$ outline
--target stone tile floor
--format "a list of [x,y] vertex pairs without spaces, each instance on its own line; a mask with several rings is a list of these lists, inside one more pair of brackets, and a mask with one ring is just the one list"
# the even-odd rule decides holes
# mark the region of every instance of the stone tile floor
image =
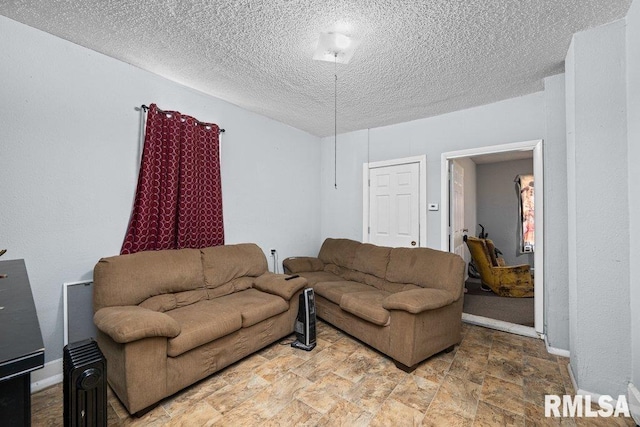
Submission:
[[[396,368],[391,360],[324,322],[318,321],[318,345],[313,351],[307,352],[276,343],[165,400],[141,418],[131,418],[112,391],[108,390],[108,425],[179,426],[292,426],[296,425],[341,426],[548,426],[635,426],[630,418],[587,418],[565,419],[544,417],[544,394],[562,395],[575,393],[567,370],[568,359],[547,353],[543,341],[464,324],[462,343],[452,352],[439,354],[422,363],[413,373],[408,374]],[[34,393],[32,397],[32,425],[37,426],[63,426],[63,407],[62,384]]]

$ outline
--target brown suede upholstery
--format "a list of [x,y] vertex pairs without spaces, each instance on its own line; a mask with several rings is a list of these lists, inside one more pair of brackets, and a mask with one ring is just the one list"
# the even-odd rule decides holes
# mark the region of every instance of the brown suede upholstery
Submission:
[[303,277],[285,281],[285,276],[268,273],[266,259],[261,249],[252,243],[208,248],[144,252],[105,258],[99,261],[94,270],[94,322],[98,329],[97,340],[109,366],[107,373],[109,384],[130,413],[135,413],[188,386],[293,332],[298,306],[298,296],[307,283]]
[[384,299],[390,295],[385,292],[376,290],[374,291],[366,291],[344,294],[339,303],[340,308],[372,323],[382,326],[388,325],[390,320],[390,313],[383,305]]
[[534,297],[534,281],[528,264],[512,266],[504,266],[504,262],[503,258],[497,258],[495,254],[495,247],[490,239],[483,239],[467,236],[466,243],[480,275],[482,283],[487,286],[496,294],[503,297]]
[[181,333],[181,328],[180,324],[170,317],[161,312],[157,312],[138,306],[116,306],[103,308],[95,315],[94,320],[97,327],[112,337],[113,340],[119,343],[126,343],[149,337],[161,336],[170,338],[174,337]]
[[[425,359],[460,342],[465,262],[457,255],[427,248],[390,248],[361,243],[346,239],[325,239],[316,261],[305,257],[303,262],[297,261],[301,258],[287,259],[283,262],[285,271],[305,277],[315,292],[318,316],[393,358],[402,368],[413,367]],[[319,272],[320,262],[324,270]]]

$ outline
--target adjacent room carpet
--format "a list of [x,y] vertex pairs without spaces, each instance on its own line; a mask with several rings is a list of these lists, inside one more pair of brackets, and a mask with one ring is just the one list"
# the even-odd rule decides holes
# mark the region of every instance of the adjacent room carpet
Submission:
[[480,287],[480,279],[469,278],[466,283],[467,292],[464,297],[464,301],[463,312],[466,313],[509,322],[526,326],[534,327],[534,298],[519,298],[501,297],[490,291],[483,291]]

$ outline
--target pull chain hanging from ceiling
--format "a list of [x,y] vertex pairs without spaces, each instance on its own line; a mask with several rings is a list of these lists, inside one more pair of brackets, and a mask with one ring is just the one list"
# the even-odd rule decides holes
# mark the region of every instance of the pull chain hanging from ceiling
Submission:
[[334,187],[337,191],[337,58],[338,52],[335,52],[334,55]]

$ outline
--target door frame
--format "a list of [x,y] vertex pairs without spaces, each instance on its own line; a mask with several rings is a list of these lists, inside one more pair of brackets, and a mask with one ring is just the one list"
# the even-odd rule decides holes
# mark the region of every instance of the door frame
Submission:
[[543,139],[525,141],[441,153],[441,250],[449,252],[449,215],[450,206],[448,169],[449,163],[453,159],[470,157],[487,154],[493,154],[514,151],[533,151],[533,162],[535,189],[535,227],[536,249],[534,253],[535,276],[534,287],[534,329],[536,333],[543,335],[544,330],[544,203],[543,148]]
[[419,180],[418,184],[419,206],[419,247],[426,247],[427,241],[427,204],[426,200],[427,192],[426,155],[419,155],[410,157],[373,162],[363,163],[363,219],[362,223],[363,243],[369,243],[370,208],[369,210],[370,183],[370,169],[382,167],[395,166],[404,164],[417,163],[419,166]]
[[[453,174],[454,164],[456,159],[452,159],[447,166],[450,168],[448,176],[449,178],[449,182],[448,189],[450,198],[453,191]],[[450,232],[449,235],[449,251],[455,253],[455,240],[454,233]],[[451,231],[454,231],[453,226],[454,219],[450,218],[449,226],[452,227]],[[462,188],[464,193],[465,190],[464,181],[464,177],[463,179]],[[468,276],[467,272],[465,272],[465,281]],[[464,174],[464,168],[460,165],[459,165],[463,172]],[[467,260],[463,257],[466,263]],[[464,200],[464,195],[463,193],[463,202]],[[462,244],[464,247],[464,240]],[[465,219],[463,218],[463,223]],[[464,217],[464,212],[463,213],[463,217]],[[464,233],[464,227],[463,230]]]

